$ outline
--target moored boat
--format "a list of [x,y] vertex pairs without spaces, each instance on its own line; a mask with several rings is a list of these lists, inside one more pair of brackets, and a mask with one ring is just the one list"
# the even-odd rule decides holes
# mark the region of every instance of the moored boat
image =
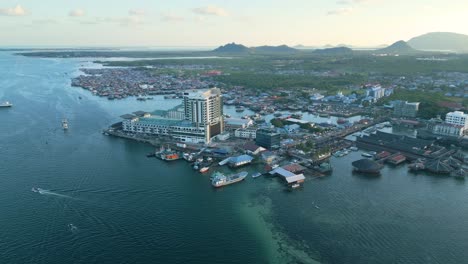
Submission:
[[200,173],[204,173],[208,171],[209,169],[209,167],[202,167],[199,171]]
[[170,161],[177,160],[181,158],[179,154],[168,147],[169,148],[164,148],[162,145],[160,151],[155,153],[155,155],[156,157],[166,161]]
[[260,172],[256,172],[258,173],[254,173],[252,176],[252,178],[256,178],[262,175]]
[[247,177],[248,173],[244,171],[242,172],[231,175],[225,175],[219,172],[214,173],[212,176],[211,184],[216,188],[228,185],[239,182],[243,180]]

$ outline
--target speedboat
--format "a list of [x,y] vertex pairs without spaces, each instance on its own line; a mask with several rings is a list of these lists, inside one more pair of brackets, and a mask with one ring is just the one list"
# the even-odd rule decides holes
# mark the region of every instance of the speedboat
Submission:
[[13,104],[7,101],[5,102],[0,103],[0,107],[3,107],[1,108],[6,107],[12,107],[13,105]]
[[252,178],[256,178],[262,175],[260,172],[256,172],[258,173],[254,173],[252,176]]

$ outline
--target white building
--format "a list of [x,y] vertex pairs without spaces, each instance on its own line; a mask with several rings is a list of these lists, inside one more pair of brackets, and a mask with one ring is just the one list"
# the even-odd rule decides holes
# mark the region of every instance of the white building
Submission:
[[234,133],[234,136],[238,138],[250,139],[254,139],[256,138],[256,134],[257,130],[256,128],[238,128],[240,129],[236,129]]
[[464,133],[465,128],[461,125],[457,125],[446,123],[439,123],[441,124],[436,124],[433,129],[433,133],[435,134],[447,136],[456,136],[454,137],[462,136]]
[[191,122],[198,127],[204,127],[206,132],[206,136],[208,140],[224,131],[223,110],[221,92],[219,88],[213,88],[206,90],[198,90],[191,92],[184,92],[184,105],[185,119]]
[[224,130],[224,124],[222,110],[222,102],[221,93],[218,88],[210,88],[212,89],[184,93],[184,112],[172,111],[166,113],[166,117],[147,115],[138,115],[140,116],[127,115],[123,116],[125,120],[122,123],[123,131],[135,133],[143,133],[153,135],[161,135],[170,136],[177,141],[193,143],[209,143],[214,136],[221,134]]
[[445,121],[446,123],[456,125],[463,126],[464,130],[468,128],[468,114],[463,113],[465,112],[457,111],[453,111],[455,112],[450,112],[446,114],[446,118]]
[[367,92],[366,96],[369,98],[373,98],[372,99],[373,102],[377,102],[380,99],[385,96],[385,89],[378,85],[379,86],[374,86],[368,89]]
[[207,143],[206,139],[206,135],[204,127],[195,127],[192,123],[185,120],[171,119],[153,116],[148,117],[134,117],[125,119],[122,123],[123,130],[127,132],[140,133],[155,135],[171,136],[178,141],[192,143]]

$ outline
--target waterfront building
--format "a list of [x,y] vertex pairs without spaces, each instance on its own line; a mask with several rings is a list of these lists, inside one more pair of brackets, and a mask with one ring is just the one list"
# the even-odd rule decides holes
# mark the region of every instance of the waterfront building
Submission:
[[263,147],[268,149],[272,149],[279,148],[280,146],[281,136],[280,134],[268,129],[258,129],[256,135],[256,141],[255,139],[256,144]]
[[262,152],[266,150],[265,148],[259,146],[254,143],[249,141],[244,144],[243,149],[248,153],[253,155],[257,155]]
[[455,112],[450,112],[446,114],[446,117],[445,122],[449,124],[458,125],[463,126],[465,130],[466,129],[468,128],[468,115],[461,111],[453,111]]
[[446,136],[454,136],[456,137],[463,136],[465,129],[462,125],[458,125],[447,123],[438,123],[433,126],[433,130],[432,131],[434,134]]
[[204,127],[207,141],[210,141],[211,138],[223,132],[224,131],[223,108],[221,93],[220,88],[213,88],[206,90],[198,90],[191,92],[184,92],[184,105],[185,119],[193,123],[197,127]]
[[257,128],[239,128],[235,130],[234,135],[234,136],[238,138],[251,139],[256,139],[256,136]]
[[225,126],[226,130],[231,130],[229,131],[235,130],[241,128],[246,128],[252,126],[254,123],[254,121],[250,119],[232,118],[225,118]]
[[229,166],[233,167],[237,167],[241,166],[246,165],[252,162],[253,158],[252,156],[246,155],[239,155],[241,156],[231,157],[229,161]]
[[124,120],[122,126],[123,131],[128,132],[152,135],[158,135],[169,136],[178,141],[192,143],[209,143],[213,137],[224,132],[224,124],[222,110],[222,102],[221,93],[218,88],[210,88],[212,89],[184,93],[184,112],[176,111],[167,111],[163,116],[152,115],[141,111],[133,113],[136,115],[123,115]]
[[281,167],[279,167],[269,172],[269,174],[274,175],[278,175],[282,177],[287,183],[287,184],[302,183],[304,182],[305,178],[304,174],[295,174]]
[[192,143],[206,143],[206,137],[204,128],[195,126],[190,122],[186,120],[171,119],[155,116],[144,117],[132,116],[128,116],[122,123],[123,131],[142,134],[157,135],[170,136],[178,141]]
[[397,117],[409,117],[413,118],[416,117],[418,112],[420,103],[418,102],[410,102],[398,100],[397,100],[393,102],[393,115]]

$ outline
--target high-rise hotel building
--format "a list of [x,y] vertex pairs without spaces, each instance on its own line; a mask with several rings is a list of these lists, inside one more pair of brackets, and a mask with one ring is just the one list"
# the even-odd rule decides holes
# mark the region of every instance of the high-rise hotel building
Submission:
[[209,143],[214,136],[220,134],[224,131],[223,108],[221,93],[220,89],[215,88],[205,90],[196,90],[184,93],[183,106],[183,112],[173,111],[168,112],[163,116],[157,116],[148,114],[144,115],[125,115],[122,125],[124,131],[134,133],[142,133],[152,135],[159,135],[170,136],[177,141],[191,143]]
[[185,119],[193,123],[197,127],[204,127],[206,139],[208,140],[224,131],[223,108],[221,93],[220,88],[212,88],[207,90],[199,90],[191,92],[184,92],[184,105]]

